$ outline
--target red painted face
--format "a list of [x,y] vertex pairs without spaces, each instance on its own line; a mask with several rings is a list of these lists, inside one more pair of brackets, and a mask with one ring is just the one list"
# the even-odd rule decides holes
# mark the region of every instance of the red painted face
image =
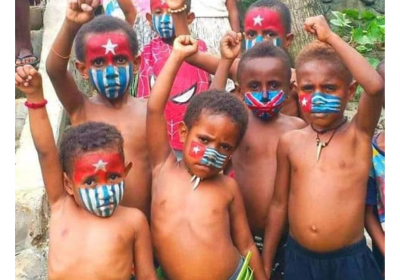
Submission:
[[277,36],[276,37],[285,38],[285,30],[280,17],[279,13],[271,9],[267,8],[258,7],[250,10],[246,13],[245,20],[245,31],[246,35],[249,31],[254,31],[258,34],[258,31],[264,31],[275,32]]
[[91,183],[87,183],[87,181],[93,182],[95,184],[93,186],[101,184],[108,184],[110,180],[115,181],[123,177],[125,169],[124,163],[122,159],[120,154],[114,153],[96,153],[92,154],[84,155],[76,160],[74,166],[73,179],[75,185],[91,185]]
[[86,44],[86,63],[87,67],[102,67],[108,65],[112,65],[119,66],[133,60],[132,56],[131,51],[127,37],[123,34],[119,32],[110,32],[112,33],[97,34],[93,34],[87,39]]
[[157,9],[167,9],[169,8],[165,0],[152,0],[151,3],[151,10],[152,12],[156,10]]

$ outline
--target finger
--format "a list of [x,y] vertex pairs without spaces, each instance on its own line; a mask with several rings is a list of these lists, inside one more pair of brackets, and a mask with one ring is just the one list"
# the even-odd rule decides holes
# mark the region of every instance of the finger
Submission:
[[15,82],[19,84],[20,86],[24,81],[24,79],[20,77],[18,73],[15,73]]
[[21,78],[25,80],[27,77],[26,73],[25,75],[24,67],[18,67],[16,71]]
[[85,3],[80,6],[82,10],[82,11],[86,12],[90,12],[94,9],[93,8]]
[[38,72],[35,68],[30,65],[28,66],[30,66],[28,72],[27,72],[30,76],[34,77],[36,76]]
[[70,9],[75,11],[79,9],[78,0],[70,0],[69,3],[69,7]]
[[99,6],[100,2],[99,0],[93,0],[91,5],[93,8],[97,8]]
[[241,42],[243,39],[243,34],[239,32],[240,33],[237,33],[238,42]]

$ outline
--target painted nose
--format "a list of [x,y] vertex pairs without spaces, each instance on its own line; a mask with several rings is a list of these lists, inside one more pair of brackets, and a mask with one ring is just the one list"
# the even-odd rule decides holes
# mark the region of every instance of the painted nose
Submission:
[[268,91],[263,91],[262,94],[262,101],[267,101],[269,97],[269,95]]
[[110,65],[108,67],[107,65],[106,72],[106,78],[108,78],[108,79],[117,77],[118,75],[117,71],[115,71],[114,66]]

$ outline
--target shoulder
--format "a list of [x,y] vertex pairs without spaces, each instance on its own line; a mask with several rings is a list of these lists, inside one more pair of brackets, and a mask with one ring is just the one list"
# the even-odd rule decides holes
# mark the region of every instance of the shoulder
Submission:
[[280,118],[287,124],[292,128],[295,129],[300,129],[306,127],[307,125],[304,120],[303,120],[300,118],[292,116],[289,116],[284,114],[280,114]]
[[300,129],[294,129],[286,132],[281,135],[279,139],[278,147],[287,149],[294,143],[300,142],[299,141],[299,140],[307,135],[306,128],[302,128]]
[[122,215],[127,218],[128,221],[130,225],[134,227],[135,230],[139,230],[144,226],[148,226],[148,222],[144,214],[139,209],[135,208],[121,206],[117,206],[120,208],[120,215]]

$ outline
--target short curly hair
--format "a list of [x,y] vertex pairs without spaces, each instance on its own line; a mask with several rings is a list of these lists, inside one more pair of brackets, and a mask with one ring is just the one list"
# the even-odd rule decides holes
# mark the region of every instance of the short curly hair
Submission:
[[202,113],[206,112],[210,115],[225,115],[231,119],[239,128],[239,137],[237,143],[238,145],[246,132],[248,121],[248,115],[244,105],[235,95],[223,90],[209,90],[194,96],[190,102],[186,110],[183,121],[189,130],[198,122]]
[[254,8],[268,8],[272,9],[276,11],[280,14],[280,16],[283,26],[285,30],[285,34],[287,34],[291,33],[291,16],[290,12],[288,8],[283,2],[276,0],[258,0],[251,5],[248,10],[249,11]]
[[78,126],[69,128],[65,133],[60,144],[60,154],[63,170],[65,172],[70,175],[73,171],[73,163],[78,156],[88,152],[110,150],[117,151],[121,156],[124,161],[123,138],[120,132],[114,126],[99,122],[88,122]]
[[85,45],[87,39],[86,35],[90,33],[104,33],[116,31],[122,31],[127,37],[131,51],[133,56],[137,56],[138,52],[138,41],[136,33],[132,27],[126,22],[118,18],[106,15],[101,15],[96,17],[92,20],[81,27],[76,36],[75,41],[75,51],[77,60],[85,63]]
[[307,45],[301,50],[296,59],[295,64],[296,71],[301,68],[301,66],[308,62],[317,60],[326,62],[326,65],[333,65],[337,69],[336,73],[341,76],[342,76],[345,81],[349,84],[353,81],[353,77],[351,73],[335,50],[329,45],[323,42],[316,40]]

